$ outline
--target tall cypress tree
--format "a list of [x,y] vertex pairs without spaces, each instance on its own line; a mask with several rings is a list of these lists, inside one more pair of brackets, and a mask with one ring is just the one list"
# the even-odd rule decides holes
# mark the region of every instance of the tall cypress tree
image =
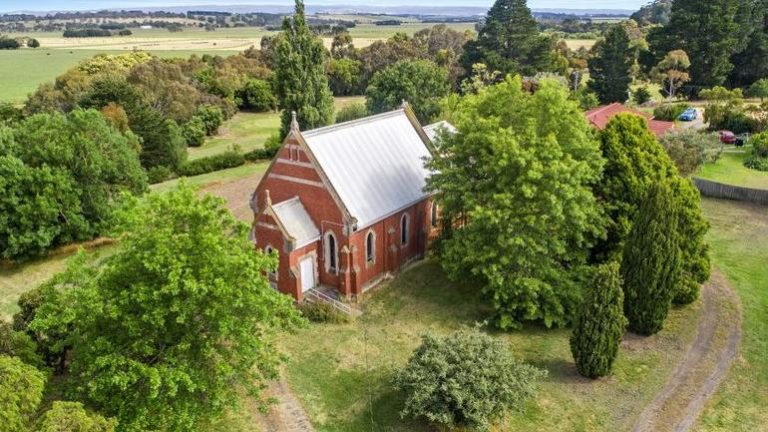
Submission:
[[296,0],[294,17],[286,17],[283,23],[282,32],[276,40],[277,64],[275,75],[277,94],[282,111],[281,136],[286,136],[290,129],[292,111],[296,111],[299,124],[303,129],[310,129],[330,124],[333,118],[333,99],[325,72],[326,52],[321,40],[313,35],[307,24],[304,12],[304,4],[302,0]]
[[631,70],[634,62],[634,56],[633,51],[630,47],[630,39],[624,27],[620,25],[616,25],[609,30],[604,39],[598,42],[594,49],[596,55],[588,61],[590,75],[589,88],[595,92],[602,103],[623,102],[628,99],[628,93],[632,78]]
[[465,50],[460,62],[466,71],[471,71],[474,63],[485,63],[491,71],[500,71],[503,75],[510,74],[534,75],[538,72],[553,70],[555,41],[550,37],[541,35],[538,26],[529,9],[526,0],[497,0],[489,11],[476,41],[467,42]]
[[655,63],[658,63],[665,54],[672,50],[681,49],[688,53],[691,60],[690,74],[692,79],[689,85],[697,89],[708,88],[724,84],[733,68],[730,57],[741,48],[739,44],[739,25],[737,21],[741,0],[675,0],[672,6],[672,16],[669,24],[663,28],[652,32],[649,36],[650,47],[655,56]]
[[597,269],[592,286],[585,298],[576,319],[570,342],[571,351],[580,374],[589,378],[596,378],[607,375],[611,372],[627,322],[623,314],[623,305],[624,299],[620,284],[619,267],[617,263],[613,262],[601,266]]
[[620,271],[624,281],[624,311],[629,323],[629,329],[640,335],[651,335],[660,331],[669,312],[672,300],[677,292],[680,279],[681,270],[678,228],[678,211],[676,202],[668,185],[662,182],[651,186],[645,199],[641,205],[625,247]]

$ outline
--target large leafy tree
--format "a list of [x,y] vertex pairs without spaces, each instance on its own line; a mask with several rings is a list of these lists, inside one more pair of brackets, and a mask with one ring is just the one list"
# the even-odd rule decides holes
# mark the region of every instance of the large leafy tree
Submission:
[[590,74],[589,88],[596,93],[601,103],[624,102],[629,98],[629,87],[632,81],[632,67],[634,63],[634,52],[630,47],[630,40],[624,26],[617,25],[612,27],[606,34],[604,39],[598,41],[593,50],[595,55],[588,62]]
[[199,198],[195,190],[184,185],[166,194],[151,195],[122,213],[119,231],[123,232],[118,252],[97,266],[88,266],[82,257],[51,283],[61,293],[39,307],[30,328],[35,331],[66,328],[68,336],[64,343],[72,347],[70,358],[71,390],[90,405],[107,415],[116,417],[123,431],[156,430],[193,430],[199,422],[215,418],[247,391],[256,395],[265,379],[275,377],[279,360],[272,338],[273,330],[298,323],[299,319],[290,299],[274,291],[267,282],[264,272],[276,265],[273,259],[253,249],[247,238],[247,227],[234,219],[220,199],[209,196]]
[[67,115],[57,113],[35,115],[21,122],[11,129],[0,130],[0,222],[0,255],[6,258],[20,259],[38,255],[52,247],[74,241],[86,240],[102,232],[109,224],[115,202],[123,192],[140,193],[146,189],[146,177],[139,163],[137,142],[134,135],[117,131],[96,110],[76,110]]
[[677,203],[669,186],[664,182],[652,184],[641,205],[624,249],[621,270],[625,290],[624,311],[629,323],[629,329],[640,335],[653,335],[662,329],[675,295],[680,278],[680,260],[679,237],[677,233],[679,221]]
[[326,51],[321,40],[314,35],[307,24],[304,12],[304,3],[300,0],[296,0],[294,17],[286,17],[283,23],[282,32],[276,41],[277,67],[275,75],[276,91],[280,107],[283,111],[281,118],[281,135],[286,136],[290,129],[291,113],[295,110],[300,126],[304,129],[310,129],[331,124],[333,120],[333,100],[325,72],[327,56]]
[[690,80],[690,76],[688,70],[691,64],[688,55],[682,50],[675,50],[668,53],[660,63],[656,66],[652,72],[657,81],[662,87],[662,92],[667,95],[670,99],[674,98],[677,90]]
[[618,352],[627,322],[623,314],[624,299],[619,274],[619,266],[616,262],[599,266],[575,320],[573,332],[570,341],[571,351],[580,374],[593,379],[608,375],[611,371]]
[[[494,306],[496,324],[502,328],[518,327],[522,321],[538,320],[549,326],[567,324],[579,296],[580,269],[594,240],[604,233],[603,214],[590,188],[600,179],[603,162],[599,147],[576,102],[570,101],[567,89],[555,81],[543,80],[534,95],[523,91],[521,77],[509,77],[502,83],[452,101],[450,119],[458,128],[458,134],[443,136],[440,153],[428,164],[433,173],[427,183],[427,189],[436,192],[446,224],[439,250],[442,265],[452,278],[470,280],[483,290]],[[451,230],[455,224],[463,224],[462,229]]]
[[555,68],[554,61],[555,40],[540,33],[538,26],[529,9],[526,0],[496,0],[494,4],[489,11],[476,40],[467,43],[460,62],[466,71],[471,71],[474,64],[479,63],[484,63],[492,70],[500,72],[504,75],[509,74],[522,74],[528,76],[533,76],[538,72],[551,71]]
[[690,76],[691,80],[690,85],[698,89],[711,87],[724,84],[733,68],[730,58],[739,48],[737,13],[741,2],[737,0],[715,0],[703,2],[698,0],[675,0],[672,5],[671,18],[668,25],[652,30],[648,37],[651,51],[656,55],[652,65],[659,62],[668,52],[680,49],[685,51],[691,59]]
[[545,376],[546,372],[517,361],[505,344],[477,330],[459,330],[445,337],[426,335],[422,337],[422,343],[413,355],[404,369],[398,373],[395,382],[397,387],[405,392],[406,400],[402,415],[418,418],[422,417],[437,425],[446,426],[450,429],[458,428],[471,428],[475,430],[488,430],[493,421],[503,418],[506,413],[522,410],[528,400],[536,395],[538,379]]
[[370,112],[379,113],[394,109],[401,105],[404,100],[410,103],[420,121],[428,123],[434,120],[440,113],[440,102],[449,92],[446,71],[432,62],[425,60],[417,61],[401,61],[375,74],[366,92],[367,106]]
[[26,364],[17,358],[4,355],[0,355],[0,422],[5,432],[27,432],[29,425],[38,406],[42,399],[45,382],[45,375],[34,367]]

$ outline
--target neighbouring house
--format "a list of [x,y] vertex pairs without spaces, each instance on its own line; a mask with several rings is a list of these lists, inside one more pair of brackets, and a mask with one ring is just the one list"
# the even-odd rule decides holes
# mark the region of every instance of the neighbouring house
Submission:
[[656,120],[650,115],[626,106],[620,103],[614,103],[612,104],[598,107],[591,110],[586,113],[587,120],[595,127],[601,130],[605,128],[609,121],[615,116],[621,113],[628,113],[637,115],[646,119],[649,129],[659,138],[660,138],[675,128],[675,122]]
[[[438,234],[439,210],[424,189],[428,172],[425,166],[434,149],[431,139],[440,125],[421,126],[410,108],[405,104],[401,109],[352,121],[308,131],[300,131],[295,116],[289,133],[250,200],[254,218],[251,235],[256,247],[267,252],[278,251],[279,267],[268,276],[273,287],[301,301],[307,291],[317,288],[342,300],[357,301],[369,289],[410,262],[423,257],[429,243]],[[452,126],[443,124],[447,131],[455,130]]]

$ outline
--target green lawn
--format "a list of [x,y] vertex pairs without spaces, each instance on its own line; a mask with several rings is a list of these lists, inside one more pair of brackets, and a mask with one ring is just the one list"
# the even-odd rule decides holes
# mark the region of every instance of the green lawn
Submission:
[[716,163],[705,163],[697,174],[698,177],[726,184],[759,189],[768,189],[768,172],[763,172],[747,168],[743,164],[749,150],[740,153],[724,152]]
[[[43,49],[23,49],[14,51],[8,50],[0,50],[0,75],[3,79],[3,83],[0,87],[0,101],[7,101],[20,104],[25,100],[28,94],[32,92],[41,84],[52,81],[67,70],[75,66],[81,61],[100,53],[114,54],[126,52],[124,51]],[[204,54],[204,51],[152,51],[152,53],[164,58],[187,57],[194,53],[200,55]],[[236,52],[221,52],[217,51],[216,54],[223,55],[230,55]]]
[[705,199],[703,203],[704,212],[712,224],[709,239],[714,264],[723,270],[740,297],[743,311],[743,337],[741,358],[737,360],[724,384],[703,416],[699,431],[751,431],[766,430],[768,423],[768,344],[768,208],[728,201]]
[[[354,323],[342,325],[313,325],[309,328],[283,338],[280,345],[288,355],[287,376],[292,387],[307,409],[318,431],[431,431],[425,423],[399,419],[403,397],[391,389],[390,382],[396,369],[404,365],[423,334],[429,331],[444,333],[482,321],[486,315],[485,304],[474,287],[458,285],[448,281],[436,263],[426,261],[376,291],[365,303],[365,314]],[[693,336],[693,323],[699,305],[674,311],[665,330],[655,338],[628,341],[618,360],[614,376],[596,382],[577,376],[568,345],[569,330],[549,330],[533,327],[521,331],[495,335],[509,344],[518,357],[549,371],[537,400],[529,406],[525,414],[507,420],[500,430],[583,431],[609,431],[627,429],[634,418],[660,388],[688,342]]]
[[192,160],[221,153],[236,145],[240,147],[241,152],[247,152],[259,148],[263,148],[265,142],[268,137],[279,129],[281,116],[277,113],[258,113],[240,112],[222,125],[218,135],[207,139],[203,146],[196,148],[190,147],[188,151],[189,159]]

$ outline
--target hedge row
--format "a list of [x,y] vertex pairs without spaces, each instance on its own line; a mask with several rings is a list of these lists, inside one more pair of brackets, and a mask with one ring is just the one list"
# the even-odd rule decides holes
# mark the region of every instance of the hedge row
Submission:
[[245,158],[241,153],[235,150],[230,150],[223,153],[208,157],[186,162],[181,165],[178,171],[179,176],[195,176],[234,167],[240,166],[245,163]]

